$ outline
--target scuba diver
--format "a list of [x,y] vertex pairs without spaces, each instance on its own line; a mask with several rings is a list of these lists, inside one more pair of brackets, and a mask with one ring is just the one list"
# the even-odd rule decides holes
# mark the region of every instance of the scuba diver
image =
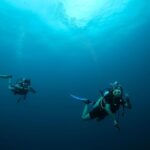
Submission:
[[9,82],[8,89],[14,93],[14,95],[20,95],[21,97],[16,101],[19,102],[23,99],[24,101],[26,99],[27,95],[30,91],[32,93],[36,93],[36,92],[31,86],[31,80],[30,79],[22,78],[18,80],[17,80],[15,84],[12,84],[12,78],[13,77],[9,78]]
[[[74,95],[70,95],[75,99],[81,101],[85,104],[82,114],[81,118],[84,120],[88,120],[95,119],[98,121],[99,121],[103,120],[107,115],[111,116],[113,120],[114,126],[115,127],[119,130],[120,130],[119,122],[119,118],[118,120],[116,115],[118,111],[119,114],[120,105],[121,107],[122,105],[123,111],[122,115],[124,115],[125,111],[125,108],[130,109],[132,108],[128,94],[125,94],[124,98],[123,95],[123,90],[120,84],[116,81],[113,83],[112,83],[110,88],[106,89],[105,90],[101,92],[101,94],[100,98],[96,101],[92,101],[86,98],[81,98]],[[89,104],[93,105],[92,106],[92,110],[90,112],[89,109]]]
[[5,79],[13,78],[12,77],[12,75],[0,75],[0,78]]

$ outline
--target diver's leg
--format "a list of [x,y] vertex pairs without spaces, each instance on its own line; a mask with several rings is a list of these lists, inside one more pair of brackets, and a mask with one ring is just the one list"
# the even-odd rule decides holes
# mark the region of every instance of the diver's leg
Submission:
[[100,105],[100,104],[103,99],[102,95],[93,105],[93,108],[95,108]]
[[12,78],[12,75],[0,75],[0,78],[4,79],[8,79]]
[[85,104],[82,114],[81,118],[84,120],[90,120],[91,119],[88,109],[88,104]]
[[33,93],[36,93],[36,90],[31,87],[29,87],[29,91]]

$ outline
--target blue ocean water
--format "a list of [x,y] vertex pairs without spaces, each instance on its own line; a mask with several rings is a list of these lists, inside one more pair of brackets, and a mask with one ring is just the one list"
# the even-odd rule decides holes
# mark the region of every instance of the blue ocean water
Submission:
[[[26,77],[31,78],[33,87],[37,90],[36,94],[29,94],[26,101],[16,103],[17,97],[8,90],[8,80],[0,79],[0,150],[58,150],[62,149],[67,150],[120,150],[132,149],[141,150],[150,148],[150,118],[149,114],[150,72],[150,4],[149,0],[108,0],[104,1],[93,0],[92,2],[88,0],[82,0],[74,2],[73,0],[56,0],[52,1],[44,0],[30,1],[18,0],[1,0],[0,5],[0,66],[1,70],[0,74],[12,74],[14,83],[19,77]],[[74,101],[70,96],[71,94],[95,100],[99,98],[99,91],[109,86],[109,84],[115,80],[119,81],[122,85],[126,92],[128,92],[131,98],[133,109],[127,112],[125,117],[120,117],[120,121],[121,131],[119,132],[114,128],[112,119],[109,117],[100,122],[93,121],[85,122],[81,120],[81,115],[83,107],[82,103]]]

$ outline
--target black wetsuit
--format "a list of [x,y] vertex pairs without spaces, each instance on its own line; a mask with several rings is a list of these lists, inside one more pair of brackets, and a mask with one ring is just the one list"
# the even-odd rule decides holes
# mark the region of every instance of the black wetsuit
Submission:
[[21,88],[19,88],[14,85],[13,87],[15,88],[11,90],[15,95],[25,95],[23,96],[27,95],[28,91],[29,93],[28,87],[29,86],[22,83],[18,83],[18,86]]
[[122,94],[120,97],[116,97],[113,95],[113,91],[110,89],[108,90],[104,90],[106,91],[102,93],[105,93],[103,94],[104,100],[103,99],[101,103],[100,101],[100,105],[95,108],[89,113],[91,118],[91,119],[98,118],[100,120],[105,118],[108,114],[104,109],[103,107],[105,106],[105,102],[106,103],[110,104],[111,110],[113,113],[116,113],[117,110],[119,110],[120,106],[124,104],[124,100],[122,98]]

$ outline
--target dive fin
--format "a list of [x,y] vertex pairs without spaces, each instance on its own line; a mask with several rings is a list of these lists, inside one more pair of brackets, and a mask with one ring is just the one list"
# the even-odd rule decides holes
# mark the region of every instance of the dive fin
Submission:
[[83,101],[88,99],[87,98],[83,98],[70,94],[71,97],[77,100]]
[[93,102],[91,101],[90,100],[86,98],[82,98],[74,95],[72,94],[70,94],[71,97],[79,101],[81,101],[86,104],[89,104]]

